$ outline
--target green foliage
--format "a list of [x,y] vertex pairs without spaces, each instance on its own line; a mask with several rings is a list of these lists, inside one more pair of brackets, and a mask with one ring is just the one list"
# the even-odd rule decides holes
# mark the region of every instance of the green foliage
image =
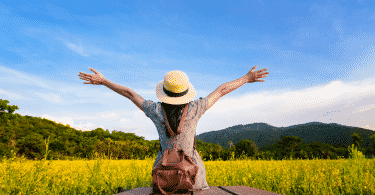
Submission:
[[357,148],[361,148],[361,143],[363,143],[363,139],[356,133],[353,133],[352,138],[352,142]]
[[356,144],[352,144],[351,147],[348,147],[348,150],[350,154],[349,153],[349,158],[352,159],[356,160],[361,159],[365,159],[365,157],[362,153],[361,151],[358,151],[356,146],[354,145]]
[[241,140],[240,142],[235,145],[235,147],[237,154],[243,154],[243,152],[246,157],[250,157],[253,156],[258,153],[258,148],[257,148],[255,143],[249,140],[245,139],[246,140]]
[[54,140],[53,142],[49,144],[50,149],[53,149],[51,150],[59,152],[63,152],[67,151],[67,148],[66,143],[62,142],[64,141],[58,140]]
[[25,136],[21,138],[17,141],[17,148],[19,148],[19,152],[25,154],[25,156],[26,156],[31,159],[35,159],[36,158],[41,159],[43,152],[44,154],[43,136],[37,133],[32,133],[30,134]]
[[[156,158],[160,144],[159,140],[148,141],[132,133],[126,133],[118,131],[110,131],[99,128],[89,131],[81,131],[61,124],[57,124],[53,121],[46,119],[42,119],[38,117],[22,116],[13,112],[19,107],[6,105],[10,102],[0,99],[0,110],[7,110],[8,112],[0,114],[0,158],[11,158],[15,156],[23,156],[28,159],[47,159],[51,160],[64,159],[94,159],[100,156],[111,159],[137,159]],[[203,142],[203,140],[197,140],[197,150],[201,157],[204,161],[211,160],[215,161],[220,160],[224,161],[245,158],[271,160],[279,160],[291,157],[293,158],[306,159],[320,158],[327,159],[349,158],[351,152],[347,150],[349,145],[337,144],[331,145],[314,141],[310,143],[302,144],[303,140],[297,136],[282,136],[280,140],[276,140],[275,144],[271,144],[261,150],[258,148],[256,143],[247,139],[237,141],[233,140],[238,144],[234,145],[233,141],[229,141],[225,147],[221,146],[218,142],[215,144]],[[359,134],[353,133],[352,138],[352,143],[356,147],[356,151],[369,156],[375,155],[375,134],[370,137],[372,141],[370,147],[365,148],[361,147],[363,140]]]
[[15,105],[11,105],[13,106],[7,105],[9,102],[8,100],[4,100],[0,99],[0,109],[1,111],[5,111],[6,109],[7,113],[4,113],[0,114],[0,116],[7,114],[13,114],[14,111],[20,109]]

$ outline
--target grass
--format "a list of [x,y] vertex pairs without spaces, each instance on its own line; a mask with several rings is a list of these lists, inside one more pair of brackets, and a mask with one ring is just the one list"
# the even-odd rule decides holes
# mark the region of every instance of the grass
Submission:
[[[228,186],[243,185],[286,195],[315,194],[349,194],[362,195],[375,194],[375,189],[373,185],[375,181],[375,159],[365,159],[362,154],[354,149],[351,152],[352,159],[327,160],[311,159],[313,160],[285,159],[280,161],[268,160],[254,160],[243,158],[239,160],[221,161],[204,161],[207,175],[207,181],[210,186]],[[21,158],[12,158],[0,163],[0,194],[79,194],[116,194],[118,186],[129,190],[140,187],[151,187],[152,178],[151,174],[154,158],[148,158],[144,160],[109,160],[106,156],[100,157],[96,156],[96,160],[75,160],[71,161],[61,160],[50,160],[32,161]]]

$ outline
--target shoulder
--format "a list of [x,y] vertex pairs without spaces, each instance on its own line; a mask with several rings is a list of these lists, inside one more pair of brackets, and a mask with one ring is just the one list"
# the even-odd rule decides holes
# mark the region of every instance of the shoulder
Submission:
[[189,107],[192,107],[190,108],[188,109],[190,110],[201,116],[207,109],[206,110],[207,104],[207,98],[204,98],[200,97],[199,99],[192,101],[189,103]]
[[157,112],[158,107],[160,107],[160,102],[155,102],[151,100],[144,100],[142,106],[144,112],[147,117],[151,117],[151,116],[156,114]]
[[205,106],[207,103],[207,98],[206,97],[204,98],[201,97],[198,99],[190,102],[190,105],[195,106]]

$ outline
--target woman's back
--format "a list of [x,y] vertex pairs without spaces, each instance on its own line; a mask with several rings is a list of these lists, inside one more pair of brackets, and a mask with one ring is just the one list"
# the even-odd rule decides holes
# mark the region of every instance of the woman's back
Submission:
[[[196,127],[199,120],[206,110],[207,98],[200,98],[197,100],[189,102],[188,108],[184,123],[181,130],[180,134],[172,137],[167,135],[168,131],[166,127],[166,122],[163,115],[161,102],[154,102],[150,100],[144,102],[142,106],[146,115],[153,121],[158,131],[161,149],[158,153],[153,166],[153,170],[161,165],[162,156],[166,150],[174,148],[174,143],[177,149],[182,149],[189,156],[191,156],[193,161],[199,168],[198,170],[196,182],[193,188],[195,190],[202,190],[209,189],[206,179],[206,172],[204,164],[201,158],[196,149],[193,151],[194,140],[196,133]],[[176,109],[173,111],[178,113],[181,112]],[[177,119],[176,115],[171,117]],[[177,127],[173,131],[177,131]],[[182,122],[177,120],[178,123]],[[172,111],[167,111],[172,113]],[[168,121],[171,119],[167,119]]]

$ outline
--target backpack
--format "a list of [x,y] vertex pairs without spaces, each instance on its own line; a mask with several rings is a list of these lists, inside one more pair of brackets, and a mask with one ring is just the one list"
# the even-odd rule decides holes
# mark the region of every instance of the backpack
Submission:
[[[151,194],[162,194],[164,195],[181,194],[189,193],[189,191],[193,191],[193,186],[196,182],[196,176],[198,172],[199,167],[195,164],[191,157],[186,154],[182,149],[177,150],[175,144],[173,149],[166,150],[162,157],[162,163],[152,171],[152,179],[153,177],[152,186],[152,190]],[[189,103],[183,109],[182,117],[179,125],[177,129],[177,135],[181,133],[181,129],[182,129],[187,112]],[[167,117],[163,108],[162,109],[163,115],[166,122],[167,129],[172,137],[176,134],[172,130],[168,122]],[[196,150],[196,139],[195,137],[193,149]],[[161,152],[161,145],[160,150]]]

